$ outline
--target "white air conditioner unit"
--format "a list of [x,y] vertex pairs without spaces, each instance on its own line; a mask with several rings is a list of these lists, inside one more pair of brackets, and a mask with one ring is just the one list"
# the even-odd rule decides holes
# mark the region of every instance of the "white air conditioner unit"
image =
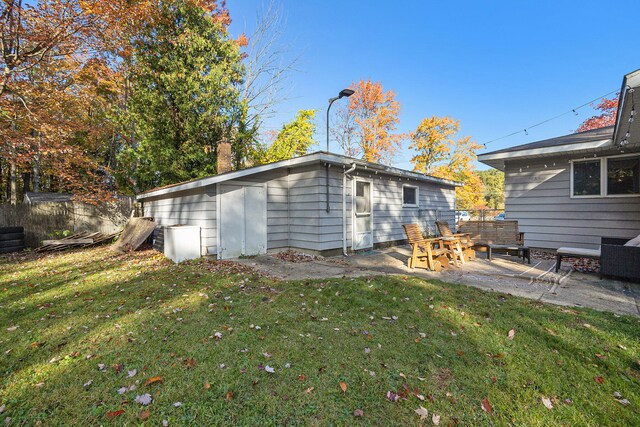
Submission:
[[168,258],[177,263],[187,260],[196,259],[201,257],[201,248],[200,227],[187,225],[174,225],[165,228],[164,237],[164,255]]

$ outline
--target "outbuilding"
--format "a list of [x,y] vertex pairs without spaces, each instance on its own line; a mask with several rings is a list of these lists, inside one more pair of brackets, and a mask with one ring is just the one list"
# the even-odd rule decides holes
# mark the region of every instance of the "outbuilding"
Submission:
[[[344,156],[325,152],[316,153],[151,190],[136,196],[143,204],[144,216],[153,217],[162,228],[176,224],[197,225],[201,231],[201,255],[213,255],[220,259],[248,256],[289,249],[328,255],[371,249],[378,246],[403,243],[405,239],[402,223],[419,223],[425,232],[434,234],[436,220],[454,221],[455,203],[455,189],[460,183]],[[162,242],[162,229],[156,239]]]

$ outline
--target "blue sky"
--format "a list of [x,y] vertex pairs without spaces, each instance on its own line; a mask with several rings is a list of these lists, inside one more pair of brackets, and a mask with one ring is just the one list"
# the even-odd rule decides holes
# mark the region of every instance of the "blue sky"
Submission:
[[[364,79],[379,80],[386,90],[393,90],[401,104],[399,132],[408,132],[415,129],[423,117],[448,115],[461,120],[461,136],[471,135],[479,144],[497,138],[562,113],[597,97],[620,88],[623,75],[640,67],[637,45],[640,38],[640,26],[634,21],[638,1],[507,1],[487,0],[465,1],[401,1],[391,2],[355,0],[279,0],[286,19],[282,28],[290,57],[300,57],[297,68],[288,81],[289,99],[277,106],[277,114],[265,122],[264,129],[277,129],[292,118],[298,109],[318,109],[318,148],[323,148],[325,139],[324,118],[328,98],[352,82]],[[592,109],[583,107],[578,116],[570,114],[524,133],[487,145],[488,151],[570,133],[586,118],[594,114]],[[245,31],[249,36],[255,26],[257,11],[269,0],[226,0],[233,20],[231,31],[234,36]],[[393,162],[398,167],[410,168],[411,153],[405,145]],[[340,151],[332,142],[332,151]]]

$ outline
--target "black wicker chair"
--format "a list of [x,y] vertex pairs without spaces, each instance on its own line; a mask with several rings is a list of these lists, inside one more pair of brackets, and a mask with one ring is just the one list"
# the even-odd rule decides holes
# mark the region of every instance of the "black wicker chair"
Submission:
[[601,242],[600,274],[604,276],[613,276],[634,281],[640,281],[640,247],[630,246],[623,245],[631,239],[625,239],[602,237]]

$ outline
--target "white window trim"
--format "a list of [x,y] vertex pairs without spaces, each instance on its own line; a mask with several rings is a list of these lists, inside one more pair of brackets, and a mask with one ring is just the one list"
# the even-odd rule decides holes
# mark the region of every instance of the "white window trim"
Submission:
[[[635,153],[629,154],[586,158],[571,160],[570,175],[570,198],[575,199],[606,198],[619,198],[640,197],[640,194],[613,194],[611,195],[607,194],[607,183],[608,159],[616,159],[623,158],[640,157],[640,153]],[[574,164],[576,163],[592,161],[596,161],[596,160],[600,161],[600,194],[596,195],[574,195]]]
[[[401,193],[402,199],[402,206],[404,207],[411,208],[415,208],[419,207],[419,187],[414,185],[404,184],[402,186],[402,195]],[[404,203],[404,188],[406,187],[415,189],[415,196],[416,202],[417,203],[413,204]]]
[[[361,178],[357,178],[353,180],[353,204],[354,202],[353,211],[355,216],[367,216],[372,215],[373,211],[373,181],[370,179]],[[369,183],[369,212],[357,212],[356,208],[355,201],[357,197],[356,195],[357,189],[357,182],[364,182]]]

